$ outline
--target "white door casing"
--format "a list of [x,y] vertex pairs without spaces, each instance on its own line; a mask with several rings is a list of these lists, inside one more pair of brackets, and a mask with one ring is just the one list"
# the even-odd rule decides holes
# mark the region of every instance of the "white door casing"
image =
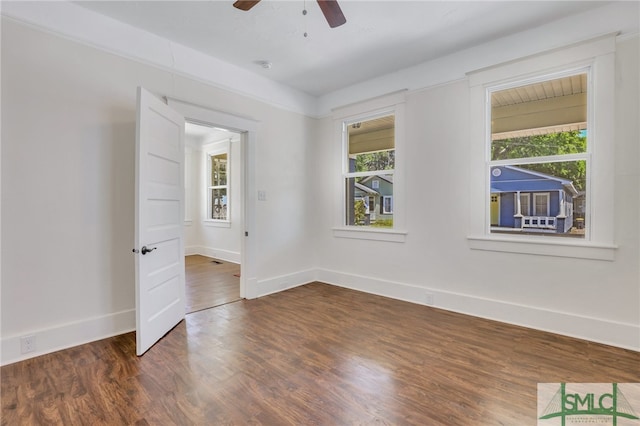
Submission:
[[179,99],[168,97],[167,101],[169,106],[179,112],[190,121],[201,124],[224,128],[241,134],[242,171],[241,175],[242,221],[245,236],[241,239],[241,263],[240,294],[241,298],[252,299],[257,297],[260,293],[257,283],[256,272],[256,263],[257,251],[255,234],[256,224],[256,178],[255,174],[256,166],[256,156],[257,136],[259,125],[257,121],[251,119],[214,110]]
[[135,218],[136,324],[136,351],[139,357],[185,317],[185,283],[183,218],[184,210],[184,118],[146,90],[138,86],[137,100]]

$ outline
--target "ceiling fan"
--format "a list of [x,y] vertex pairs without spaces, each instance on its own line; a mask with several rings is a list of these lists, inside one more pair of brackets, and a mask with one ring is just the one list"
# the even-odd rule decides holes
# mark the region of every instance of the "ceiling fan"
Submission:
[[[333,28],[340,26],[346,23],[346,19],[341,9],[336,0],[317,0],[318,3],[330,27]],[[248,11],[257,4],[261,0],[238,0],[232,5],[237,8],[244,11]]]

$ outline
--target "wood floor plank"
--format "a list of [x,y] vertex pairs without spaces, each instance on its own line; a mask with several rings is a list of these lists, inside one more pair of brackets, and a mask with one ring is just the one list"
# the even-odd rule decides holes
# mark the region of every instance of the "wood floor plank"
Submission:
[[230,262],[222,261],[199,255],[185,256],[186,306],[186,313],[190,313],[239,300],[240,296],[240,265]]
[[251,301],[244,300],[193,313],[140,358],[136,357],[134,332],[2,367],[0,371],[2,414],[2,425],[171,425],[249,425],[536,425],[537,383],[560,382],[640,382],[640,353],[394,300],[319,283],[314,283]]

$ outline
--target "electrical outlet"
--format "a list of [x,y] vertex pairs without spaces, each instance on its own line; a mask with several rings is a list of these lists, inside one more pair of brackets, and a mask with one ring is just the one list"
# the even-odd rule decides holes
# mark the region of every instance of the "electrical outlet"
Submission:
[[434,295],[430,293],[426,293],[425,298],[425,304],[431,306],[435,305],[434,304]]
[[29,335],[31,336],[27,336],[21,337],[20,341],[21,345],[21,352],[22,354],[29,353],[35,351],[36,347],[36,336],[34,335]]

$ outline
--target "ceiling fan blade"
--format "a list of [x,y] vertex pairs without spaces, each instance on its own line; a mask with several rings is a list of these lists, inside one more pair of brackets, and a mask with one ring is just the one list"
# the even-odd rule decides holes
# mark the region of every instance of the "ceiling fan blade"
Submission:
[[318,3],[330,27],[333,28],[340,26],[346,23],[346,19],[341,9],[336,0],[317,0]]
[[244,11],[248,11],[258,3],[261,1],[259,0],[238,0],[232,5],[237,8]]

